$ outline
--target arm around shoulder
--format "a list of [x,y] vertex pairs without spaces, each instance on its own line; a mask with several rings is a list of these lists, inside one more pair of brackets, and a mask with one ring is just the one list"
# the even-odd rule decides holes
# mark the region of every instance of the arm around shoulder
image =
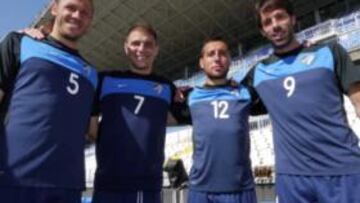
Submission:
[[193,88],[191,87],[185,86],[187,87],[181,87],[177,88],[175,97],[172,104],[170,109],[170,113],[168,117],[168,123],[169,125],[173,125],[180,124],[180,125],[191,124],[192,122],[190,113],[190,109],[187,103],[188,97]]

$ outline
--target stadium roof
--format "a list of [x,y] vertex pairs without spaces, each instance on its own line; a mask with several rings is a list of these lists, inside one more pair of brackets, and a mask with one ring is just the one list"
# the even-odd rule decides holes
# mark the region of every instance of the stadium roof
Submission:
[[[173,79],[183,77],[184,67],[194,67],[197,63],[197,59],[202,42],[206,36],[213,35],[220,35],[226,39],[231,44],[231,48],[234,53],[238,53],[238,46],[240,42],[246,50],[261,43],[262,39],[257,30],[253,14],[253,4],[254,0],[94,0],[96,13],[92,28],[89,34],[82,39],[80,49],[84,56],[101,70],[105,69],[118,68],[123,69],[128,66],[127,61],[124,55],[122,46],[125,34],[127,30],[133,22],[145,21],[151,23],[157,30],[159,34],[160,47],[160,53],[156,63],[156,67],[155,71],[168,77]],[[331,0],[295,0],[296,11],[298,15],[302,15],[333,1]],[[51,18],[48,7],[33,24],[40,24],[45,20]]]

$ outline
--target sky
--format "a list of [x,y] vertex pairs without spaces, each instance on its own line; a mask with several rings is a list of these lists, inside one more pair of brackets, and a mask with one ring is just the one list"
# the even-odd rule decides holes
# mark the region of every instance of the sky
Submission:
[[4,36],[9,32],[14,30],[18,30],[22,28],[29,27],[31,23],[35,21],[36,17],[41,13],[51,0],[1,0],[0,13],[0,40]]

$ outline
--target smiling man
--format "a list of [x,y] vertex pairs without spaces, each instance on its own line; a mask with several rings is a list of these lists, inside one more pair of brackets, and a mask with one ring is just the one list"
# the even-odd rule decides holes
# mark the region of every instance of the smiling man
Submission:
[[343,105],[343,95],[347,95],[353,104],[359,118],[360,116],[360,67],[354,65],[347,53],[339,44],[335,43],[320,44],[308,47],[302,45],[295,37],[294,30],[296,19],[292,5],[289,0],[259,0],[256,6],[256,15],[261,33],[273,44],[274,54],[257,64],[248,77],[249,85],[254,87],[267,109],[272,120],[276,163],[276,189],[280,203],[360,203],[360,155],[359,140],[349,126]]
[[51,8],[51,13],[54,17],[53,29],[46,39],[38,41],[18,33],[10,33],[0,44],[0,82],[1,104],[0,165],[0,194],[1,202],[12,203],[81,203],[81,192],[84,188],[84,145],[97,84],[97,74],[94,68],[81,57],[78,52],[78,40],[88,31],[93,15],[93,5],[91,0],[55,0]]
[[120,71],[105,72],[101,76],[99,90],[99,96],[97,104],[98,114],[102,118],[97,133],[97,119],[92,120],[92,134],[96,137],[96,154],[98,166],[95,177],[93,203],[133,203],[137,202],[148,203],[161,203],[160,193],[162,186],[162,171],[164,159],[164,145],[168,112],[174,107],[175,87],[172,82],[153,73],[155,59],[159,51],[159,46],[156,32],[150,24],[140,23],[132,26],[127,33],[124,45],[124,50],[130,64],[130,70],[124,72]]

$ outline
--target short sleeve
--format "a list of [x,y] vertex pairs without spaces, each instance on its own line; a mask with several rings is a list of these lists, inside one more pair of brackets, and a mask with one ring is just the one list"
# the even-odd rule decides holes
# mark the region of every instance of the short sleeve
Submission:
[[0,44],[0,89],[2,89],[5,93],[5,94],[10,91],[11,87],[12,87],[18,71],[20,67],[20,48],[21,38],[23,35],[13,32],[9,34],[8,34]]
[[354,64],[351,59],[349,55],[344,48],[340,45],[336,43],[330,45],[331,49],[333,53],[335,69],[335,73],[339,82],[339,84],[341,91],[345,94],[347,94],[352,84],[359,82],[360,82],[360,66]]

